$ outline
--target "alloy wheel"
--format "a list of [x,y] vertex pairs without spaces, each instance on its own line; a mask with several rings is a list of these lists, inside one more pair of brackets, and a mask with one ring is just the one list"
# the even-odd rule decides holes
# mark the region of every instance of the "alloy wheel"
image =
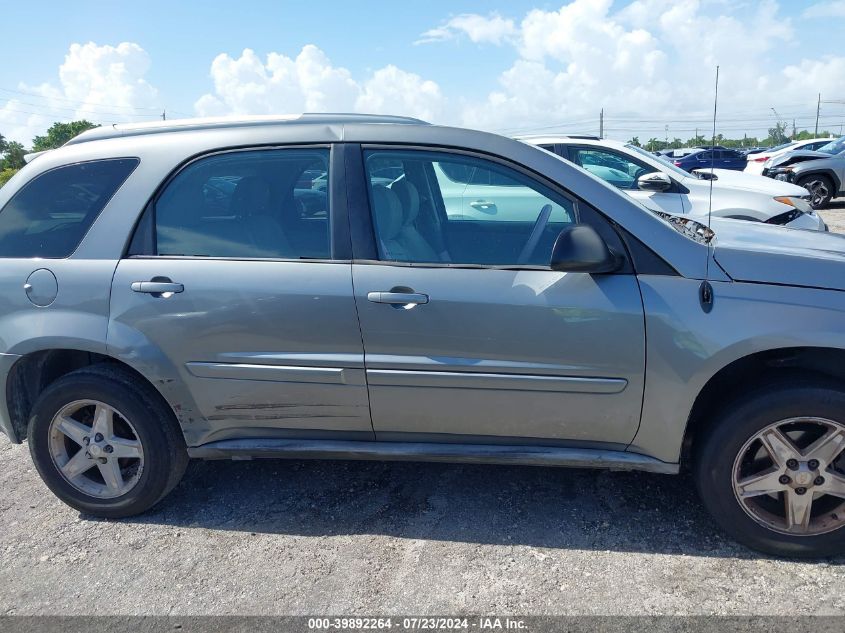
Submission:
[[780,533],[796,536],[810,536],[832,532],[845,524],[845,425],[829,419],[808,417],[786,419],[767,426],[749,439],[738,453],[733,469],[733,486],[736,497],[744,511],[759,524]]
[[817,208],[827,200],[830,194],[827,184],[822,180],[811,180],[806,182],[804,186],[811,193],[811,205],[813,208]]
[[138,435],[129,420],[113,407],[97,400],[81,400],[67,404],[52,419],[49,429],[49,450],[53,462],[65,480],[79,491],[99,499],[110,499],[124,495],[138,483],[144,466],[144,450]]

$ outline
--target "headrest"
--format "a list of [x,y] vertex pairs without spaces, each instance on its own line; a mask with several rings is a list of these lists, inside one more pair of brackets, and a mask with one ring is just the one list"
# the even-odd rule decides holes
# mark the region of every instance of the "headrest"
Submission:
[[375,219],[379,236],[382,241],[392,240],[396,237],[403,227],[403,212],[401,203],[399,197],[390,189],[382,185],[373,185],[373,203]]
[[246,176],[239,181],[232,196],[230,210],[233,214],[241,216],[260,215],[264,213],[269,206],[271,193],[269,186],[263,179],[255,176]]
[[407,226],[414,223],[420,210],[420,197],[417,187],[406,178],[402,178],[392,183],[391,190],[396,193],[401,203],[404,217],[403,225]]
[[205,215],[206,211],[205,199],[202,192],[203,182],[201,178],[189,177],[180,181],[176,186],[167,188],[161,198],[156,204],[156,211],[162,223],[168,225],[193,224],[201,221]]

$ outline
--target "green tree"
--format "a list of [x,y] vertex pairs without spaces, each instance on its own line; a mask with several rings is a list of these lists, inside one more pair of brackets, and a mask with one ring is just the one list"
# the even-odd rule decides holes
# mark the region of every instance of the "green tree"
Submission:
[[628,143],[637,147],[641,147],[640,139],[636,136],[633,137],[633,138],[628,141]]
[[7,183],[10,178],[20,170],[14,169],[4,169],[0,171],[0,188]]
[[7,147],[7,142],[5,138],[1,133],[0,135],[0,154],[2,154],[6,151]]
[[60,147],[71,139],[85,131],[99,126],[86,120],[81,120],[68,123],[55,122],[47,131],[46,135],[42,136],[37,136],[33,139],[32,152],[38,152],[53,149]]
[[0,161],[0,170],[12,169],[16,170],[21,168],[26,164],[24,157],[27,152],[22,144],[13,141],[6,144],[5,152],[2,161]]
[[787,142],[789,139],[786,133],[786,123],[778,121],[774,128],[769,128],[769,138],[776,144],[781,144]]

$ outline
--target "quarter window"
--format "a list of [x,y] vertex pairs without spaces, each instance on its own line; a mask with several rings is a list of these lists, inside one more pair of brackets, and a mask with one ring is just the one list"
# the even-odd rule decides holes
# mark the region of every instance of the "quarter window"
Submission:
[[155,253],[159,255],[249,258],[322,259],[330,257],[328,190],[328,149],[281,149],[224,153],[198,160],[179,173],[168,185],[154,205]]
[[421,263],[445,263],[491,265],[548,265],[553,243],[563,228],[578,221],[578,209],[573,201],[555,193],[518,171],[495,162],[464,155],[441,152],[368,150],[364,153],[379,256],[384,260]]
[[92,224],[115,193],[140,162],[135,158],[94,161],[64,166],[42,173],[21,188],[7,203],[0,212],[0,258],[67,258],[77,247]]

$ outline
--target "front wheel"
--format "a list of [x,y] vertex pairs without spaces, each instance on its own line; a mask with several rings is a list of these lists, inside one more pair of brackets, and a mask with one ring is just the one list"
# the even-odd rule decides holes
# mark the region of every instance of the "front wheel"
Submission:
[[694,471],[701,498],[717,523],[735,539],[754,549],[779,556],[808,557],[832,556],[845,552],[845,399],[845,392],[838,387],[805,385],[778,385],[750,394],[733,405],[715,421],[715,427],[700,443],[695,456]]
[[51,491],[69,506],[86,513],[105,518],[119,518],[141,513],[156,503],[172,489],[181,478],[188,461],[184,440],[171,410],[154,389],[120,367],[104,364],[73,371],[48,386],[34,404],[28,432],[30,451],[37,470]]
[[798,180],[797,184],[807,189],[810,194],[810,203],[813,209],[817,210],[826,208],[833,197],[835,189],[834,185],[829,177],[822,175],[810,175]]

